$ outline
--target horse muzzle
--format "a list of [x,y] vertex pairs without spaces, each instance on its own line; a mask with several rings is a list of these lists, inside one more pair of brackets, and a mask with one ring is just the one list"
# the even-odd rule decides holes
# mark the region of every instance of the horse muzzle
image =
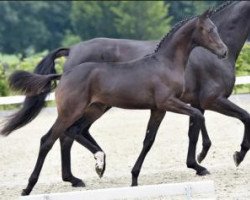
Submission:
[[218,56],[217,57],[220,59],[223,59],[227,58],[228,54],[228,49],[224,50],[220,53],[216,55]]

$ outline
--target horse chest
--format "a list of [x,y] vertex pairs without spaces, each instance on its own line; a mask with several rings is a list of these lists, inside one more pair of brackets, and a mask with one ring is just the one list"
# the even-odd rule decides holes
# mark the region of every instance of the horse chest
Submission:
[[184,90],[185,84],[184,73],[183,76],[179,73],[173,73],[172,76],[170,76],[166,77],[166,79],[165,83],[166,87],[170,89],[173,95],[174,93],[175,95],[176,96],[180,96]]
[[163,101],[167,100],[170,96],[175,96],[176,98],[180,98],[182,95],[184,91],[185,82],[183,77],[174,77],[174,76],[170,78],[165,78],[165,79],[160,81],[159,83],[155,85],[156,90],[155,92],[157,100],[159,97],[160,101],[164,100]]

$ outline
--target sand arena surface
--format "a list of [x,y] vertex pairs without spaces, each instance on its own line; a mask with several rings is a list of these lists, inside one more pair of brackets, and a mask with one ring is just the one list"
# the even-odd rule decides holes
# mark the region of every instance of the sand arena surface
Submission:
[[[214,180],[217,197],[217,199],[234,199],[245,200],[250,199],[250,158],[249,153],[238,168],[235,167],[232,157],[234,152],[240,149],[244,129],[243,125],[239,120],[212,112],[206,112],[206,122],[208,131],[213,144],[207,157],[202,163],[212,174],[203,178],[195,175],[195,171],[187,168],[185,163],[186,159],[188,140],[187,132],[188,124],[188,117],[183,115],[168,113],[160,126],[156,140],[143,165],[139,180],[140,185],[182,182],[189,181]],[[147,122],[149,118],[149,111],[122,110],[122,109],[113,108],[94,124],[91,129],[91,133],[104,150],[107,156],[107,164],[106,171],[103,178],[99,179],[94,170],[95,161],[92,154],[79,144],[75,143],[72,149],[72,170],[74,175],[84,180],[87,188],[72,188],[69,183],[62,182],[61,175],[60,150],[58,140],[50,152],[47,157],[37,184],[33,189],[32,194],[62,192],[101,188],[129,186],[131,181],[131,176],[130,172],[141,150],[146,128]],[[23,188],[25,188],[29,177],[34,167],[38,153],[39,147],[40,139],[48,130],[56,119],[57,113],[55,108],[45,108],[36,119],[26,126],[14,132],[8,138],[0,137],[0,200],[10,200],[18,198]],[[233,96],[231,100],[250,112],[250,95],[244,95],[240,96]],[[0,120],[2,121],[7,112],[0,112]],[[200,151],[201,142],[199,139],[198,152]],[[170,199],[162,197],[161,199]]]

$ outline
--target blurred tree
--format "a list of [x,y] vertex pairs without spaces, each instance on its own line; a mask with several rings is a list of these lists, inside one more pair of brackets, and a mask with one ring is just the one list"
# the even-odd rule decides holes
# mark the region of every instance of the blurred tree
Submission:
[[45,43],[39,47],[43,50],[48,49],[54,49],[59,47],[65,35],[72,29],[72,28],[70,20],[70,15],[72,3],[71,1],[48,1],[43,8],[44,9],[40,9],[39,15],[39,19],[44,23],[47,29],[48,33],[48,37],[46,43]]
[[114,23],[118,33],[119,33],[119,37],[126,38],[145,40],[152,39],[158,39],[168,32],[170,28],[171,17],[167,17],[168,9],[168,5],[161,1],[127,1],[119,4],[119,6],[113,7],[112,6],[111,10],[116,16]]
[[30,52],[39,51],[46,49],[52,49],[58,47],[63,37],[65,32],[68,28],[70,23],[69,18],[71,2],[49,1],[51,2],[39,1],[38,2],[32,1],[4,1],[0,3],[0,19],[1,17],[0,26],[0,50],[6,53],[15,53],[19,52],[24,55]]
[[116,1],[74,1],[72,7],[71,17],[71,21],[73,26],[74,32],[78,35],[84,40],[96,37],[118,37],[118,35],[115,27],[113,21],[115,16],[114,15],[112,11],[111,13],[111,7],[116,6],[120,3]]
[[65,47],[69,47],[75,44],[80,42],[81,40],[81,38],[77,35],[73,34],[69,31],[67,31],[61,43],[61,46]]
[[143,39],[159,39],[169,28],[170,18],[167,18],[168,6],[161,1],[151,2],[153,1],[109,1],[111,2],[105,1],[90,1],[92,2],[76,1],[78,2],[73,2],[71,18],[72,22],[75,32],[83,39],[89,39],[95,37],[109,37],[120,38]]
[[1,18],[0,24],[1,30],[0,38],[1,44],[1,50],[7,53],[15,53],[21,51],[25,54],[25,50],[31,47],[35,47],[40,45],[45,42],[48,35],[46,28],[43,22],[35,19],[40,7],[43,5],[43,2],[37,2],[36,5],[31,2],[1,2],[0,18]]
[[165,3],[170,5],[169,10],[169,15],[172,16],[173,16],[172,25],[186,17],[188,17],[200,14],[206,10],[207,9],[211,7],[211,8],[219,5],[225,2],[221,1],[179,1],[172,1],[166,0]]

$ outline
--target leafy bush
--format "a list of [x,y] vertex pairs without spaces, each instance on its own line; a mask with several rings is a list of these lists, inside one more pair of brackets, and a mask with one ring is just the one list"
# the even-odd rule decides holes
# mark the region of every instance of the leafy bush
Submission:
[[[4,55],[0,54],[0,96],[7,96],[15,94],[9,89],[8,84],[8,78],[12,72],[13,73],[16,70],[24,70],[32,72],[43,57],[45,57],[48,53],[49,52],[45,51],[44,52],[36,54],[32,56],[23,59],[22,60],[21,55]],[[65,58],[61,58],[56,60],[56,68],[59,74],[62,72],[63,65],[65,61]]]
[[[250,44],[248,43],[246,43],[243,48],[239,55],[239,56],[236,63],[236,76],[243,76],[250,75]],[[238,85],[234,87],[234,93],[250,93],[250,84],[245,84],[247,85]]]
[[243,48],[242,51],[241,51],[236,63],[236,75],[239,76],[250,75],[250,43],[246,43]]

